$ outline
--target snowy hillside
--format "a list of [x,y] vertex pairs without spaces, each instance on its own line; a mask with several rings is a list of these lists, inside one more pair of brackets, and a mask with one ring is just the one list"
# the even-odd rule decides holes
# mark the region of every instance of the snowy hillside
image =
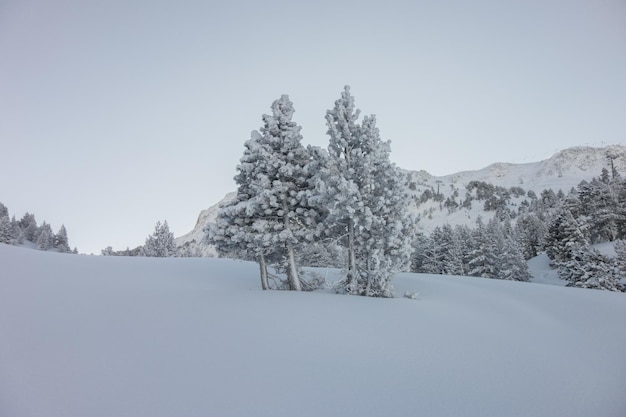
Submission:
[[[531,190],[538,196],[545,189],[567,193],[583,180],[589,180],[600,175],[603,168],[610,169],[607,153],[618,156],[614,161],[617,172],[626,173],[626,146],[614,145],[601,148],[585,147],[574,147],[561,151],[544,161],[522,164],[496,163],[477,171],[468,171],[440,177],[433,176],[423,171],[408,171],[410,189],[414,196],[414,204],[412,208],[416,214],[420,215],[420,228],[427,234],[436,227],[448,223],[452,225],[473,225],[479,215],[486,220],[493,216],[494,212],[484,212],[482,203],[473,204],[471,208],[461,208],[451,212],[444,207],[441,201],[450,198],[460,203],[470,191],[467,187],[473,180],[505,188],[518,187],[526,193]],[[441,194],[440,202],[432,199],[423,203],[418,202],[426,190]],[[523,195],[512,199],[511,208],[515,209],[516,204],[527,198]]]
[[[520,164],[496,163],[477,171],[469,171],[443,176],[433,176],[424,171],[406,171],[410,190],[414,197],[413,203],[410,208],[415,214],[420,216],[419,228],[427,234],[436,227],[448,223],[452,225],[460,224],[473,225],[477,217],[481,216],[487,221],[495,212],[485,212],[480,201],[468,208],[461,208],[451,212],[444,207],[442,201],[448,198],[459,201],[466,197],[468,185],[473,181],[480,181],[505,188],[518,187],[526,193],[531,190],[538,195],[546,188],[557,192],[561,190],[566,193],[581,182],[599,176],[603,168],[609,168],[607,152],[620,156],[613,161],[618,172],[626,173],[626,146],[614,145],[601,148],[583,147],[570,148],[559,152],[547,160],[533,163]],[[209,223],[214,221],[220,204],[233,198],[234,194],[230,193],[221,201],[201,213],[194,229],[187,234],[178,238],[176,243],[180,246],[187,245],[198,249],[205,257],[215,255],[214,249],[205,245],[197,245],[203,235],[202,229]],[[438,201],[434,199],[419,202],[424,192],[439,193],[441,197]],[[526,197],[524,195],[512,200],[512,208]]]
[[[380,299],[319,293],[260,291],[256,264],[221,259],[70,256],[0,245],[0,415],[13,417],[206,416],[489,416],[498,417],[517,416],[620,417],[626,415],[626,360],[624,356],[626,304],[624,294],[475,278],[401,274],[394,281],[397,293],[420,291],[418,299]],[[319,270],[331,280],[334,272]]]

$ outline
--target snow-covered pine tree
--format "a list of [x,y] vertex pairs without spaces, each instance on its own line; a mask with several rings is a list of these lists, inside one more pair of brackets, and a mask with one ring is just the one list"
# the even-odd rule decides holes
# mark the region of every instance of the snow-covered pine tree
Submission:
[[515,226],[515,234],[518,238],[524,258],[527,260],[533,257],[538,256],[539,252],[543,247],[545,238],[547,233],[547,227],[545,221],[541,216],[534,212],[530,212],[518,216]]
[[263,287],[268,289],[266,263],[268,257],[286,271],[289,288],[293,290],[301,290],[303,286],[296,262],[296,251],[299,246],[316,239],[316,226],[320,212],[309,203],[314,186],[313,177],[319,167],[311,152],[302,145],[301,127],[292,120],[294,108],[287,94],[272,103],[272,115],[263,115],[264,124],[260,133],[253,132],[240,163],[235,180],[238,185],[237,199],[221,209],[217,223],[209,232],[209,241],[214,243],[220,253],[239,252],[259,261]]
[[0,215],[0,243],[5,243],[7,244],[12,243],[13,237],[13,229],[8,215]]
[[570,258],[573,251],[588,244],[588,240],[586,234],[585,226],[580,224],[572,214],[570,210],[563,208],[553,219],[551,223],[548,227],[548,231],[545,243],[546,252],[550,259],[557,262],[561,262]]
[[471,258],[470,254],[475,243],[473,239],[472,232],[467,225],[456,225],[454,229],[455,238],[459,245],[461,253],[460,252],[463,269],[463,275],[468,275],[469,271],[469,262]]
[[463,262],[463,251],[458,237],[455,232],[448,223],[441,227],[437,226],[432,232],[427,246],[426,257],[423,263],[423,272],[435,274],[460,275],[464,275],[465,273]]
[[521,281],[529,281],[531,276],[520,245],[518,241],[510,234],[504,237],[503,246],[499,252],[497,278],[499,279]]
[[449,224],[445,224],[442,228],[441,244],[442,254],[442,273],[450,275],[465,275],[465,271],[463,263],[463,251],[459,237],[454,230]]
[[333,109],[327,111],[326,119],[329,137],[329,162],[327,168],[320,171],[317,202],[328,209],[327,228],[347,250],[348,258],[346,277],[340,283],[340,288],[350,294],[385,297],[392,296],[391,279],[394,273],[407,268],[412,250],[415,222],[407,212],[408,194],[405,188],[406,180],[401,172],[389,159],[390,144],[381,140],[374,116],[365,117],[360,126],[357,122],[360,112],[355,107],[354,98],[350,93],[350,88],[346,85],[340,99],[336,101]]
[[36,241],[38,230],[38,226],[34,215],[27,212],[18,223],[23,233],[24,239],[29,241],[35,243]]
[[63,253],[67,253],[71,252],[68,241],[67,233],[66,229],[64,225],[62,225],[59,230],[57,234],[53,238],[53,247],[57,249],[58,251]]
[[428,272],[425,269],[427,266],[429,256],[429,252],[432,240],[428,237],[421,233],[416,233],[414,241],[414,247],[412,256],[411,261],[410,270],[413,272],[424,273]]
[[494,252],[494,245],[492,239],[492,235],[489,230],[484,224],[482,218],[479,216],[476,221],[476,228],[473,230],[472,237],[473,246],[468,255],[468,275],[472,276],[490,278],[494,278],[496,273],[495,266],[493,262],[495,257]]
[[[259,263],[262,290],[270,289],[267,265],[267,258],[275,251],[268,236],[269,230],[266,230],[266,223],[263,217],[264,213],[254,196],[245,190],[252,182],[241,182],[236,198],[222,205],[218,212],[216,222],[205,229],[207,242],[214,245],[220,256],[255,261]],[[246,150],[238,167],[239,173],[235,178],[242,177],[246,166],[251,167],[255,164],[246,165],[250,160],[252,150],[259,149],[253,141],[258,137],[253,134],[252,139],[245,144]],[[246,177],[251,181],[251,177]]]
[[619,273],[611,260],[589,245],[585,245],[575,249],[569,258],[557,263],[558,273],[561,278],[570,282],[567,286],[598,289],[612,291],[622,291],[624,287],[619,283]]
[[441,242],[443,238],[442,235],[442,230],[440,226],[436,226],[427,238],[420,237],[416,242],[419,246],[415,250],[415,256],[419,256],[420,260],[420,264],[419,269],[414,272],[433,274],[443,274],[442,267],[442,253]]
[[155,257],[173,257],[176,253],[176,245],[175,245],[173,233],[170,232],[169,227],[166,220],[162,223],[157,220],[153,234],[147,237],[142,252],[142,256]]
[[355,220],[356,212],[363,210],[356,184],[356,175],[353,165],[353,150],[359,147],[359,127],[357,122],[361,111],[355,108],[354,98],[350,93],[350,88],[346,85],[340,99],[335,102],[334,108],[326,112],[327,133],[330,137],[328,148],[329,158],[327,166],[318,173],[317,194],[314,201],[321,207],[329,208],[325,221],[326,226],[325,231],[327,235],[345,248],[347,253],[347,272],[344,284],[346,289],[350,293],[358,293],[358,282],[355,248]]
[[25,239],[24,232],[20,226],[19,220],[18,222],[13,214],[11,219],[12,235],[12,244],[16,244],[20,245],[23,244]]
[[54,235],[52,231],[51,226],[44,221],[42,225],[38,230],[36,236],[36,242],[38,250],[47,251],[53,247],[53,239]]

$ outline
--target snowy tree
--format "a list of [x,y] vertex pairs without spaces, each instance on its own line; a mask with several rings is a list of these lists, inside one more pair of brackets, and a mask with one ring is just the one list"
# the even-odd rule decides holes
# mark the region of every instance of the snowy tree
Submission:
[[176,246],[174,240],[174,235],[170,231],[166,220],[162,223],[157,220],[153,234],[147,237],[143,249],[143,256],[154,257],[171,257],[176,255]]
[[598,242],[611,241],[617,239],[620,225],[624,220],[620,214],[618,197],[610,183],[610,178],[605,168],[605,180],[594,180],[580,190],[581,211],[585,216],[585,220],[589,225],[591,242]]
[[545,244],[546,246],[546,252],[550,258],[554,261],[560,262],[570,258],[573,251],[587,244],[588,242],[584,225],[580,224],[568,209],[562,209],[554,218],[549,226]]
[[415,251],[415,255],[414,256],[419,258],[419,266],[416,272],[432,274],[443,274],[442,269],[442,251],[441,247],[442,233],[441,227],[438,226],[433,229],[428,238],[421,239],[421,237],[416,241],[419,246]]
[[115,254],[113,249],[111,246],[107,246],[106,248],[101,250],[101,255],[104,256],[115,256]]
[[22,231],[23,231],[24,239],[35,243],[37,237],[38,229],[37,223],[34,215],[27,212],[18,223]]
[[289,289],[301,290],[303,285],[296,261],[296,249],[316,240],[316,226],[321,211],[309,204],[314,184],[313,180],[315,172],[319,170],[319,162],[313,156],[313,152],[302,145],[301,127],[292,120],[294,108],[287,94],[272,103],[272,114],[263,116],[264,124],[260,132],[253,131],[250,140],[246,142],[244,154],[237,169],[235,180],[238,185],[237,198],[221,208],[216,225],[209,229],[208,238],[221,254],[237,254],[255,259],[260,263],[262,285],[263,289],[270,288],[267,279],[267,259],[286,271]]
[[622,291],[623,287],[619,282],[619,272],[612,262],[605,256],[601,254],[598,250],[587,245],[575,249],[569,258],[557,263],[559,276],[569,282],[568,286],[598,289],[612,291]]
[[[267,235],[263,218],[263,211],[258,203],[250,195],[243,192],[238,192],[237,197],[221,206],[218,212],[216,222],[205,229],[207,242],[214,245],[219,255],[248,260],[253,260],[259,263],[262,290],[266,290],[270,288],[268,277],[267,257],[274,252],[270,238],[265,239]],[[249,149],[253,147],[249,142],[245,147]],[[238,189],[245,188],[245,182]]]
[[57,249],[60,252],[65,253],[69,253],[70,251],[66,229],[64,225],[62,225],[59,230],[57,234],[53,238],[53,247]]
[[3,215],[5,216],[0,216],[0,243],[5,243],[7,244],[12,243],[13,237],[13,231],[10,219],[9,219],[8,215]]
[[423,272],[437,274],[460,275],[465,275],[465,268],[463,262],[463,251],[459,237],[450,225],[447,224],[441,227],[437,226],[430,235],[430,241],[427,247],[425,259],[423,263]]
[[432,240],[428,237],[421,233],[416,233],[414,239],[414,245],[413,254],[411,258],[411,262],[410,269],[413,272],[425,273],[428,272],[424,269],[428,266],[426,266],[429,261],[429,252]]
[[335,236],[338,242],[346,248],[348,257],[346,276],[340,283],[340,288],[350,294],[387,297],[392,295],[391,279],[394,273],[407,268],[411,256],[415,223],[407,212],[408,200],[405,177],[389,158],[390,144],[381,140],[374,116],[365,117],[359,126],[357,122],[360,112],[355,107],[354,99],[347,85],[332,109],[327,111],[326,119],[329,137],[329,165],[319,173],[317,203],[329,210],[326,217],[327,232]]
[[515,233],[519,240],[524,258],[527,260],[536,256],[538,256],[539,252],[543,247],[547,231],[547,227],[545,221],[535,213],[527,213],[518,217],[515,226]]
[[11,219],[12,237],[12,244],[16,244],[20,245],[23,244],[25,239],[24,232],[20,226],[19,221],[17,221],[15,217],[14,215]]
[[37,233],[36,243],[39,250],[47,251],[53,247],[53,238],[54,236],[51,228],[49,224],[44,221],[42,225],[39,229]]
[[474,229],[472,239],[474,245],[468,256],[468,275],[479,277],[492,278],[496,278],[496,269],[494,261],[496,256],[495,251],[495,243],[492,239],[494,237],[490,231],[484,224],[480,215],[476,222],[476,229]]
[[511,235],[504,237],[503,246],[499,252],[497,268],[497,278],[506,280],[525,281],[529,281],[531,276],[520,245],[516,239]]

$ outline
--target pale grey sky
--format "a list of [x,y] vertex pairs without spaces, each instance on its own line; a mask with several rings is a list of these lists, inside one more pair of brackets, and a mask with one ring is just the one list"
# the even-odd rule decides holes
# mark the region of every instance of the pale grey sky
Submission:
[[557,150],[578,145],[626,143],[626,4],[623,0],[427,1],[205,1],[113,0],[3,0],[0,5],[0,199],[18,219],[28,210],[57,229],[65,223],[71,244],[86,253],[97,253],[109,244],[118,250],[142,244],[158,220],[166,220],[177,237],[193,229],[197,214],[236,188],[232,178],[251,130],[261,127],[261,116],[281,94],[289,94],[296,108],[294,119],[303,127],[304,143],[326,147],[324,115],[338,97],[345,83],[350,85],[363,114],[376,114],[382,138],[392,140],[392,159],[402,168],[428,171],[436,176],[483,167],[494,162],[529,162],[547,158]]

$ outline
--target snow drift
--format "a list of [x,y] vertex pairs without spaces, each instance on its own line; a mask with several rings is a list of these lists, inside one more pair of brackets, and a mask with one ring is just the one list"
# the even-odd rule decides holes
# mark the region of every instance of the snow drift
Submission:
[[[13,417],[180,416],[518,416],[620,417],[626,415],[626,359],[625,294],[544,285],[462,277],[399,274],[394,282],[398,294],[419,291],[418,299],[378,299],[322,293],[260,291],[256,264],[221,259],[100,257],[56,254],[0,245],[0,415]],[[318,270],[333,280],[334,271]]]

